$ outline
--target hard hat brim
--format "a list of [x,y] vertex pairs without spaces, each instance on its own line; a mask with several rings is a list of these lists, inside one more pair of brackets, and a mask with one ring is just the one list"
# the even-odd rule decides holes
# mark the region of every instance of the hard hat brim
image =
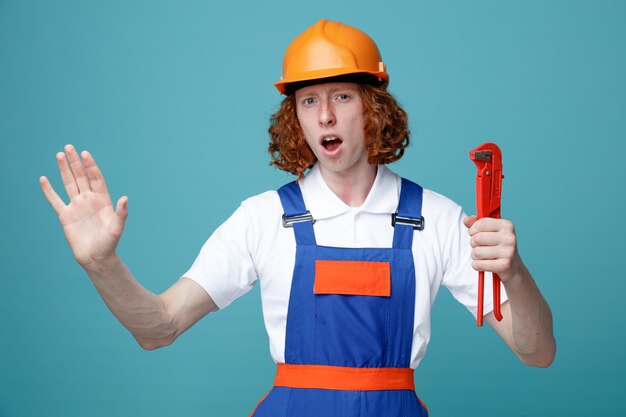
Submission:
[[[312,71],[283,79],[273,84],[281,94],[292,92],[305,85],[313,85],[318,79],[320,83],[335,81],[335,77],[341,79],[336,81],[351,81],[361,83],[385,85],[389,82],[389,75],[385,72],[375,72],[350,68],[334,68]],[[371,77],[363,77],[363,75],[368,75]],[[351,77],[353,75],[356,77]]]

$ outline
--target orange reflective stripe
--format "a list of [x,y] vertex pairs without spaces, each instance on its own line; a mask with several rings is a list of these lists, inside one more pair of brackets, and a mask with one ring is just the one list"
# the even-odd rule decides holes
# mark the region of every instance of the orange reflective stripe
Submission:
[[419,398],[420,397],[416,395],[418,401],[425,410],[426,410],[427,416],[428,417],[429,413],[428,409],[424,402]]
[[255,413],[257,410],[259,406],[267,397],[270,394],[271,390],[267,392],[263,397],[257,404],[254,409],[248,416],[248,417],[252,417]]
[[360,368],[322,365],[296,365],[279,363],[277,369],[274,386],[278,386],[294,388],[308,388],[363,391],[378,390],[415,390],[413,375],[415,370],[408,368]]
[[390,296],[390,266],[389,262],[369,262],[337,260],[315,260],[315,273],[314,294],[321,294],[366,295],[371,296]]

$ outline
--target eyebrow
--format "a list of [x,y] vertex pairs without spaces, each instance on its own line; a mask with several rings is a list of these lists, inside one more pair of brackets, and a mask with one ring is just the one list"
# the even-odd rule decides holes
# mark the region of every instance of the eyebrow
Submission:
[[332,88],[330,91],[329,89],[329,93],[344,92],[344,91],[347,92],[358,91],[358,89],[357,87],[347,86],[345,87],[340,87]]
[[[344,87],[335,87],[328,90],[328,94],[334,94],[338,92],[358,92],[358,87],[346,86]],[[308,96],[315,95],[319,95],[316,91],[312,91],[310,92],[301,92],[297,95]]]
[[[334,87],[328,90],[329,95],[337,94],[339,92],[343,92],[355,94],[361,94],[358,85],[347,85],[343,87]],[[315,96],[319,96],[318,92],[316,91],[305,92],[301,90],[297,90],[294,97],[298,100]]]

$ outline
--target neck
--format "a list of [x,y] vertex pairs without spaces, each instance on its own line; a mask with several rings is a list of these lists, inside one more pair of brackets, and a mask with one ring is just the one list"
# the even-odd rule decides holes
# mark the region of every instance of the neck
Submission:
[[346,204],[351,207],[360,207],[365,201],[374,183],[377,173],[378,165],[367,165],[355,172],[345,173],[328,171],[320,167],[321,173],[324,180],[331,190]]

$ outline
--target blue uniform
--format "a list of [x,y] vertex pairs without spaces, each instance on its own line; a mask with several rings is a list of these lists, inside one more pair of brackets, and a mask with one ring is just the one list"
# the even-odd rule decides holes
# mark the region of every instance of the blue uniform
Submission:
[[[421,217],[422,187],[403,179],[394,228],[393,246],[389,248],[337,248],[317,245],[313,227],[314,220],[309,216],[299,187],[296,182],[285,185],[278,192],[284,212],[283,222],[286,227],[293,227],[296,240],[296,258],[287,314],[285,363],[295,368],[311,366],[338,373],[337,389],[320,387],[313,375],[309,386],[277,383],[251,415],[255,417],[299,416],[360,417],[427,416],[427,411],[412,389],[376,389],[377,384],[351,389],[341,385],[342,370],[350,371],[356,369],[410,372],[412,385],[411,355],[415,302],[415,274],[412,250],[413,233],[424,225]],[[333,282],[321,275],[321,265],[354,266],[356,271],[365,271],[375,280],[375,296],[367,290],[363,296],[358,276],[341,277],[336,294],[332,290]],[[345,290],[353,282],[355,291]]]

